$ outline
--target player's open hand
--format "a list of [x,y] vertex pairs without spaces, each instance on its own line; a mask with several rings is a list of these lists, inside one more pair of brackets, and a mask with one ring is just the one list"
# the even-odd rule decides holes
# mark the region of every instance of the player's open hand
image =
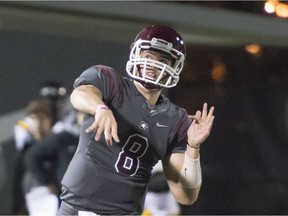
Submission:
[[188,144],[192,147],[198,149],[205,140],[209,135],[213,124],[214,118],[215,118],[213,114],[214,110],[214,109],[213,105],[208,112],[207,107],[207,103],[204,103],[202,112],[198,110],[194,116],[190,116],[188,117],[193,119],[193,120],[189,128],[187,133],[188,139]]
[[120,142],[117,132],[117,124],[115,119],[111,110],[107,109],[100,109],[95,115],[95,121],[85,130],[87,134],[88,133],[93,131],[96,130],[95,136],[95,140],[98,141],[99,141],[102,133],[104,133],[104,135],[106,142],[108,145],[112,145],[113,141],[112,140],[113,138],[115,142]]

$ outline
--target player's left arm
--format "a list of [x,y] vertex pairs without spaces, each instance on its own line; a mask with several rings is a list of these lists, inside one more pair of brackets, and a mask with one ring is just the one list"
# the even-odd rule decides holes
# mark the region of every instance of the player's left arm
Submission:
[[168,156],[163,160],[163,167],[167,180],[170,189],[173,194],[179,203],[186,205],[193,204],[197,200],[201,185],[202,181],[202,176],[200,162],[200,154],[199,150],[201,145],[209,135],[213,124],[214,118],[213,111],[214,113],[214,107],[210,108],[209,113],[207,110],[207,104],[205,103],[202,111],[197,111],[193,118],[194,119],[191,124],[187,132],[187,148],[184,154],[179,153],[175,153]]

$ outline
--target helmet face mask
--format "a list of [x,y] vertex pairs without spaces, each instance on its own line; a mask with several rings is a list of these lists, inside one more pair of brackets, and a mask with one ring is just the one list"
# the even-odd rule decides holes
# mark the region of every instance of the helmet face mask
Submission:
[[[180,35],[172,29],[168,27],[164,26],[160,26],[154,25],[146,28],[138,34],[132,47],[130,53],[129,60],[126,66],[126,70],[129,76],[141,83],[146,83],[151,86],[155,88],[163,88],[161,87],[170,88],[176,86],[179,80],[179,75],[183,68],[185,59],[185,46],[182,40]],[[140,53],[144,50],[149,50],[158,52],[163,53],[169,56],[172,60],[172,64],[171,66],[162,62],[147,58],[143,58]],[[158,74],[157,78],[152,78],[146,73],[147,69],[152,67],[158,69]]]

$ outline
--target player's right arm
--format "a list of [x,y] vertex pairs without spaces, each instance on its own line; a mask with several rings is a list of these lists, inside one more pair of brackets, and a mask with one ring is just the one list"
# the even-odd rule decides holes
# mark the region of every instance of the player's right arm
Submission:
[[87,134],[95,130],[96,130],[95,139],[96,141],[100,140],[101,134],[104,133],[105,139],[107,144],[112,145],[112,138],[117,142],[119,142],[117,131],[117,124],[112,112],[105,104],[102,99],[102,94],[99,89],[92,85],[80,85],[74,89],[70,96],[70,100],[74,108],[84,113],[90,114],[95,116],[95,120],[86,130]]
[[198,110],[192,119],[194,119],[188,129],[187,134],[187,146],[186,150],[184,154],[178,153],[174,153],[167,156],[163,161],[163,167],[165,175],[166,175],[168,184],[171,191],[179,203],[186,205],[191,205],[197,200],[201,186],[202,180],[202,175],[200,163],[200,147],[209,135],[213,124],[214,118],[214,107],[212,106],[208,113],[207,107],[207,103],[204,103],[202,112]]

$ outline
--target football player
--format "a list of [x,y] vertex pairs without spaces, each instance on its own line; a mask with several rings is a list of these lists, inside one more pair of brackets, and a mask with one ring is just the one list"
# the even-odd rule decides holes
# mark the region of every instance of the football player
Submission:
[[207,103],[203,105],[202,111],[197,111],[192,119],[188,118],[186,110],[174,104],[166,97],[162,93],[163,88],[170,88],[176,86],[185,61],[185,45],[180,35],[173,29],[167,26],[159,25],[152,25],[142,30],[136,37],[132,45],[129,60],[125,69],[130,77],[123,77],[113,68],[102,65],[92,66],[85,71],[75,80],[74,89],[70,97],[74,107],[82,112],[86,113],[83,121],[78,148],[62,180],[62,204],[57,214],[62,215],[140,215],[143,209],[143,204],[151,174],[152,167],[161,159],[164,171],[170,189],[178,202],[185,205],[190,205],[194,203],[198,196],[202,181],[199,150],[201,145],[210,133],[214,119],[214,107],[208,108]]

